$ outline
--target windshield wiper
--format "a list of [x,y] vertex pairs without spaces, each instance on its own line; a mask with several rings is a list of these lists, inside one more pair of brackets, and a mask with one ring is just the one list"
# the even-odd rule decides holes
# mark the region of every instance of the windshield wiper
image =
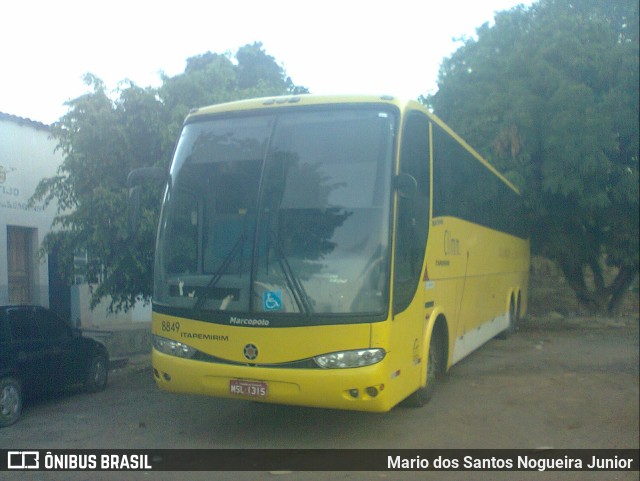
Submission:
[[209,294],[220,280],[230,264],[238,254],[243,250],[246,237],[246,231],[243,230],[242,234],[235,243],[231,251],[227,254],[219,268],[215,271],[207,285],[203,289],[202,294],[198,297],[194,307],[195,310],[201,310],[209,296]]
[[307,315],[311,314],[313,311],[312,303],[302,283],[299,278],[293,270],[281,246],[276,242],[274,242],[274,236],[272,231],[272,241],[276,248],[279,257],[278,262],[284,275],[286,284],[294,299],[299,310]]

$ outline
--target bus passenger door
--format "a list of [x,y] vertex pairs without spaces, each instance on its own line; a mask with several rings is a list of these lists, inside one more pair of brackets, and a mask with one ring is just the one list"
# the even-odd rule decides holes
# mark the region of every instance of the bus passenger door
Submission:
[[429,158],[429,130],[427,116],[418,112],[410,112],[406,118],[403,132],[400,162],[400,174],[405,180],[411,178],[415,181],[415,192],[399,192],[395,229],[393,313],[397,322],[394,326],[394,338],[403,345],[397,347],[402,351],[404,367],[415,366],[416,382],[421,380],[421,353],[423,352],[426,320],[422,291],[419,287],[424,265],[424,258],[429,225],[429,195],[430,191]]

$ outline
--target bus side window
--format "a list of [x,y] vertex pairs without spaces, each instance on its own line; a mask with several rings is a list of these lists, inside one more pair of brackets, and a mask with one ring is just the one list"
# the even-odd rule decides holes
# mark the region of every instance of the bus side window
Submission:
[[417,289],[423,264],[427,238],[429,221],[429,135],[428,120],[425,115],[416,112],[409,114],[404,127],[400,161],[400,171],[410,175],[417,180],[417,192],[413,198],[405,198],[399,197],[399,202],[396,223],[396,233],[393,308],[394,314],[402,311],[408,307]]

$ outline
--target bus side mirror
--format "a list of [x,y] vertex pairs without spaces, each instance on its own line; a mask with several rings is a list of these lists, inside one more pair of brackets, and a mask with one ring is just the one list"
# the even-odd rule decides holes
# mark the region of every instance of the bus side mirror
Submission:
[[136,233],[139,227],[141,219],[141,211],[142,183],[154,180],[161,180],[165,182],[168,180],[168,175],[165,170],[156,167],[137,168],[129,173],[127,179],[127,187],[129,188],[128,207],[128,219],[127,228],[129,237]]
[[401,198],[410,199],[416,198],[417,190],[417,182],[415,178],[411,175],[406,173],[400,173],[394,177],[394,187],[398,194]]

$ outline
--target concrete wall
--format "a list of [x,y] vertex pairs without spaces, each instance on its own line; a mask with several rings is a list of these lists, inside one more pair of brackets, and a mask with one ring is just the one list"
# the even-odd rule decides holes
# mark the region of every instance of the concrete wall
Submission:
[[84,328],[98,328],[109,327],[120,324],[131,324],[151,322],[151,304],[145,305],[141,302],[127,312],[120,312],[116,314],[107,312],[110,300],[105,298],[92,310],[90,309],[91,295],[89,284],[71,285],[71,318],[75,325]]

